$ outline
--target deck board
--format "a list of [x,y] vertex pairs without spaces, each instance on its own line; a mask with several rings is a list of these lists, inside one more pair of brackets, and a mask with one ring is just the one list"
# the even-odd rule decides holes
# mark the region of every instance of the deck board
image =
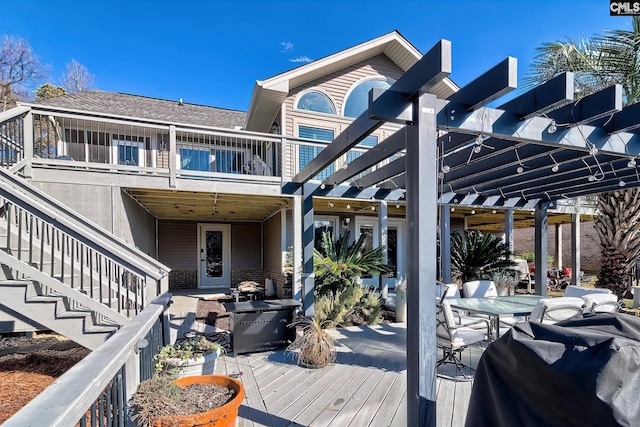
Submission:
[[[402,324],[371,327],[354,327],[335,330],[331,333],[337,341],[337,362],[324,369],[308,369],[296,365],[291,355],[282,350],[223,357],[217,368],[217,372],[239,376],[245,386],[246,397],[239,411],[238,426],[246,427],[349,426],[407,426],[406,361],[406,327]],[[454,381],[437,376],[436,383],[436,417],[438,426],[459,427],[464,425],[473,381]],[[463,362],[476,366],[483,349],[463,351]],[[450,366],[439,367],[439,373],[455,375],[455,370]]]

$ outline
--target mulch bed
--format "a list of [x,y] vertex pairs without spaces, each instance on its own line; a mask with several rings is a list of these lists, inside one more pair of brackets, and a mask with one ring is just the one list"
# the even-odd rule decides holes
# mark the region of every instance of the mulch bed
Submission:
[[66,371],[91,352],[90,351],[56,334],[50,334],[36,335],[32,338],[21,335],[14,334],[2,337],[0,341],[0,404],[0,425],[40,393]]

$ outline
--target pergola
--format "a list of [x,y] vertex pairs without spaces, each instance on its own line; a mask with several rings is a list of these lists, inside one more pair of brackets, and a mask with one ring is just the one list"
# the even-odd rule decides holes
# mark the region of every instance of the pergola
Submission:
[[[369,110],[356,119],[288,183],[283,184],[283,192],[296,195],[293,208],[304,221],[300,236],[303,246],[302,298],[306,315],[313,313],[313,196],[361,198],[380,200],[382,224],[386,215],[386,202],[406,199],[408,236],[407,252],[408,305],[407,338],[408,425],[435,425],[435,402],[436,330],[435,307],[437,210],[440,205],[440,222],[444,225],[441,242],[442,253],[449,253],[447,225],[450,206],[463,205],[535,209],[536,284],[545,282],[547,210],[558,200],[640,185],[636,157],[640,152],[636,131],[640,128],[640,103],[622,108],[622,88],[614,86],[574,101],[573,73],[565,73],[495,108],[486,106],[517,87],[517,60],[509,57],[446,99],[439,99],[428,90],[451,73],[451,42],[442,39],[386,91],[375,90],[370,93]],[[321,182],[311,179],[386,121],[404,124],[403,128]],[[547,287],[537,285],[536,293],[544,295]],[[349,178],[373,170],[350,183]]]

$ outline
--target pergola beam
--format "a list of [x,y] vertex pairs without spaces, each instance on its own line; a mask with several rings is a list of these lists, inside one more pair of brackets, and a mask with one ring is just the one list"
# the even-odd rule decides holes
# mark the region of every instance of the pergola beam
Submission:
[[345,167],[338,170],[323,181],[329,184],[336,185],[343,183],[352,177],[366,170],[374,165],[404,149],[405,148],[406,130],[403,129],[396,132],[378,144],[372,147],[361,155],[349,163]]
[[595,121],[602,118],[608,119],[613,114],[622,110],[623,101],[622,98],[622,89],[621,85],[614,85],[595,93],[584,97],[576,102],[546,113],[548,117],[555,120],[560,126],[570,127]]
[[403,156],[385,165],[355,181],[354,180],[354,185],[358,187],[368,187],[379,183],[405,172],[405,164],[406,162],[404,156]]
[[517,97],[499,107],[499,109],[511,112],[518,115],[521,119],[526,119],[540,114],[540,113],[567,103],[573,101],[574,97],[574,73],[570,72],[566,72],[561,74],[541,85],[537,86]]
[[[389,104],[385,111],[396,117],[406,110],[412,99],[421,89],[428,90],[451,73],[451,42],[446,40],[441,40],[414,65],[397,80],[389,89],[390,93],[383,93],[376,99],[374,103]],[[306,182],[323,170],[340,156],[356,145],[372,132],[382,125],[383,121],[369,118],[369,112],[367,111],[357,118],[310,162],[292,178],[292,182],[301,183]],[[408,97],[405,103],[398,103],[397,94],[392,92],[406,93]]]
[[486,105],[492,101],[517,88],[517,59],[512,57],[508,57],[488,71],[483,74],[449,97],[447,100],[454,104],[460,104],[464,106],[464,110],[469,111],[474,111]]

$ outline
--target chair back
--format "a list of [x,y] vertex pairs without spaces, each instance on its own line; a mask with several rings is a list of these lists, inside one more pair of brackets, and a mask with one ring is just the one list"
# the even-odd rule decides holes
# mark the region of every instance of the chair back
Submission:
[[586,303],[581,298],[571,297],[561,297],[559,298],[540,299],[532,311],[529,320],[533,322],[538,322],[548,324],[554,324],[560,321],[568,319],[575,315],[583,312]]
[[603,288],[590,288],[573,285],[569,285],[565,290],[564,297],[574,297],[581,298],[585,295],[590,294],[610,294],[611,290]]
[[498,296],[496,287],[494,281],[484,280],[480,280],[476,281],[472,281],[463,283],[463,288],[465,297],[470,298],[492,297],[496,297]]
[[586,305],[585,312],[591,313],[600,312],[618,312],[620,309],[620,307],[617,296],[613,294],[599,293],[592,293],[581,296]]
[[451,283],[449,284],[436,284],[436,300],[439,301],[441,300],[443,296],[447,299],[456,299],[460,298],[460,292],[456,283]]
[[455,327],[455,321],[454,317],[453,312],[449,303],[443,298],[437,305],[437,314],[436,318],[437,322],[437,335],[439,338],[443,338],[447,340],[452,340],[451,329],[453,327]]

